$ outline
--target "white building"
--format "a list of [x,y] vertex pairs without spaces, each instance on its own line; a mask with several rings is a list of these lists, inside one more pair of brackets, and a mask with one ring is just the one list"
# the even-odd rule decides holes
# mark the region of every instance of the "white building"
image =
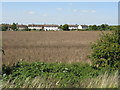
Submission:
[[80,25],[79,24],[78,29],[88,29],[88,25]]
[[68,25],[68,27],[70,30],[73,29],[78,29],[78,26],[80,25]]
[[19,30],[23,30],[28,28],[27,25],[17,25],[17,29]]
[[34,29],[39,30],[43,29],[43,25],[41,25],[29,24],[28,27],[30,29]]
[[60,26],[56,25],[51,24],[53,25],[46,25],[45,23],[44,28],[45,31],[50,30],[55,30],[53,31],[59,30],[58,27]]
[[68,26],[70,30],[75,29],[88,29],[88,26],[86,25],[68,25]]

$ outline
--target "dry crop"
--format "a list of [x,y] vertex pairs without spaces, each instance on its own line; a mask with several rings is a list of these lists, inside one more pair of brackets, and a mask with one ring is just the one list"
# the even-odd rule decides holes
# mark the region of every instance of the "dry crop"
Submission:
[[67,63],[83,61],[83,62],[85,61],[89,62],[89,60],[86,56],[90,54],[90,42],[93,42],[98,39],[100,34],[101,34],[101,31],[59,31],[53,32],[55,31],[49,31],[45,32],[43,31],[39,32],[35,31],[7,31],[2,33],[3,37],[3,47],[5,51],[5,55],[3,55],[2,59],[4,64],[12,64],[20,60],[23,60],[31,62],[33,61],[37,61],[54,62],[63,62]]

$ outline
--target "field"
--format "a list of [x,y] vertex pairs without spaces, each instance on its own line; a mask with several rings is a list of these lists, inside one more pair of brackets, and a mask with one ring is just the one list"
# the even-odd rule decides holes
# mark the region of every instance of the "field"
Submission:
[[3,55],[2,59],[4,64],[8,64],[6,65],[12,64],[20,60],[23,60],[31,62],[31,61],[35,61],[54,62],[63,62],[67,63],[84,61],[86,62],[90,62],[88,58],[87,57],[90,53],[90,46],[91,42],[93,42],[98,39],[101,33],[101,31],[70,31],[72,32],[66,31],[68,32],[63,31],[59,32],[60,31],[54,32],[55,31],[41,32],[37,32],[31,31],[33,32],[26,32],[22,31],[16,32],[8,31],[2,33],[3,37],[3,48],[5,51],[5,55]]
[[[6,31],[8,32],[3,32],[3,48],[5,51],[5,55],[2,55],[3,64],[2,69],[2,76],[0,76],[0,78],[3,77],[3,80],[0,80],[0,84],[2,81],[2,87],[5,88],[117,88],[118,86],[118,78],[119,78],[117,70],[111,69],[108,67],[94,68],[90,61],[87,57],[91,52],[91,42],[93,42],[100,38],[100,34],[103,32],[97,31],[75,31],[67,32],[63,31],[59,32],[59,31],[56,32],[52,31],[44,32],[32,31],[28,32],[22,31],[14,32]],[[19,61],[21,62],[16,62]]]

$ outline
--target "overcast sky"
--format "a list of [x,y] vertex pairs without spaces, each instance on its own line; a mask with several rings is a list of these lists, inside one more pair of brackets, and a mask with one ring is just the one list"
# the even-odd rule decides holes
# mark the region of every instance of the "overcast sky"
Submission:
[[2,5],[2,23],[11,23],[15,22],[21,24],[33,24],[31,23],[38,24],[100,24],[104,23],[109,24],[117,24],[118,22],[118,3],[116,2],[3,2]]

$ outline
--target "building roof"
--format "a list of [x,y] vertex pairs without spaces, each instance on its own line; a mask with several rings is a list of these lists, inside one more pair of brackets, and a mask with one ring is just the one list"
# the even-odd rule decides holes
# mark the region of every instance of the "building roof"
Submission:
[[83,27],[88,27],[88,25],[80,25]]
[[27,25],[17,25],[17,27],[27,27]]
[[52,25],[48,24],[50,25],[44,24],[44,27],[59,27],[59,25],[51,24]]
[[78,27],[80,25],[67,25],[70,27]]
[[44,25],[39,25],[33,24],[29,24],[28,27],[42,27]]

